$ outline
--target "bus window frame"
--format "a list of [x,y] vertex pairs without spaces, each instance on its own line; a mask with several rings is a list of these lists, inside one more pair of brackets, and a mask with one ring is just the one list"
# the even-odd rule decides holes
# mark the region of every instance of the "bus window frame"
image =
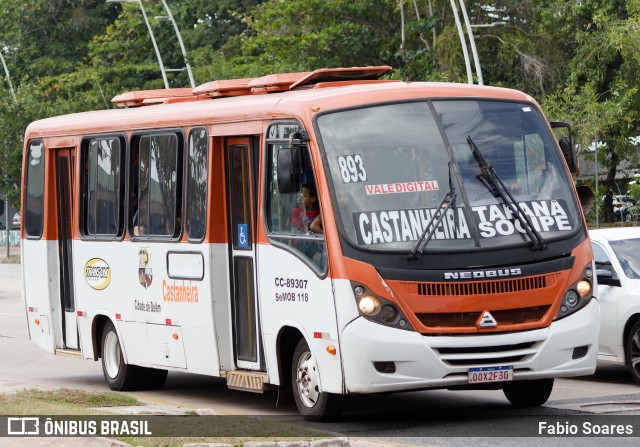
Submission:
[[[45,144],[44,138],[32,138],[27,143],[27,155],[24,160],[25,168],[25,185],[23,193],[24,195],[23,199],[24,209],[22,213],[22,226],[24,229],[25,238],[29,240],[41,240],[44,234],[45,222],[45,205],[47,173],[46,158],[47,147]],[[41,215],[42,220],[40,228],[39,235],[29,235],[27,231],[26,221],[28,214],[28,199],[29,171],[28,167],[31,151],[31,145],[35,142],[42,142],[42,158],[43,168],[42,179],[43,185]]]
[[130,202],[130,194],[134,185],[134,168],[133,164],[134,160],[134,152],[138,149],[140,140],[144,137],[167,135],[176,135],[177,141],[176,162],[181,164],[181,166],[176,166],[176,173],[179,177],[176,181],[176,191],[175,198],[180,200],[180,207],[174,206],[174,225],[178,210],[184,217],[184,196],[185,190],[184,186],[185,172],[185,149],[186,133],[184,128],[172,127],[166,128],[136,130],[130,134],[127,154],[126,167],[126,205],[127,219],[125,227],[129,240],[136,242],[177,242],[181,240],[184,232],[184,222],[181,218],[180,230],[177,236],[169,235],[134,235],[133,230],[133,215]]
[[[90,241],[94,240],[101,241],[119,241],[123,240],[126,232],[128,213],[128,202],[129,202],[126,178],[128,164],[129,144],[126,133],[122,132],[99,134],[83,135],[80,145],[80,150],[79,159],[81,170],[81,174],[79,183],[80,193],[80,204],[79,217],[77,221],[80,239]],[[93,140],[100,139],[107,139],[111,137],[120,139],[121,147],[120,162],[121,160],[121,190],[124,196],[119,197],[119,202],[121,209],[121,217],[122,223],[116,235],[100,234],[87,234],[82,224],[86,218],[85,195],[88,178],[85,174],[84,167],[87,160],[89,143]]]
[[[263,205],[262,209],[263,219],[263,227],[270,243],[275,247],[285,250],[306,264],[316,275],[319,279],[323,279],[327,277],[329,272],[329,260],[326,235],[322,235],[322,240],[324,244],[326,260],[325,270],[321,270],[317,264],[313,262],[311,258],[301,255],[288,244],[282,241],[297,240],[319,242],[321,236],[295,235],[278,235],[272,232],[270,215],[271,205],[271,196],[269,187],[273,180],[272,176],[273,164],[273,155],[270,146],[289,143],[289,138],[269,138],[269,131],[273,126],[282,125],[297,125],[300,131],[306,131],[301,122],[295,119],[272,120],[268,125],[266,129],[264,142],[265,146],[264,154],[265,154],[264,172]],[[309,145],[307,142],[307,148],[317,189],[316,167],[314,163]],[[322,215],[323,206],[321,204],[320,194],[317,198]]]
[[[189,131],[186,141],[184,153],[184,170],[183,183],[184,189],[183,193],[184,197],[182,202],[183,206],[182,232],[185,236],[188,242],[194,244],[201,244],[206,238],[208,226],[209,208],[209,182],[211,171],[211,153],[212,141],[208,126],[193,126]],[[190,154],[190,140],[193,132],[197,130],[204,130],[207,143],[206,154],[206,175],[207,177],[205,195],[205,207],[204,222],[201,223],[204,225],[204,231],[201,238],[191,238],[186,223],[190,216],[186,214],[188,209],[187,204],[190,197],[190,190],[189,186],[190,174],[189,164]]]

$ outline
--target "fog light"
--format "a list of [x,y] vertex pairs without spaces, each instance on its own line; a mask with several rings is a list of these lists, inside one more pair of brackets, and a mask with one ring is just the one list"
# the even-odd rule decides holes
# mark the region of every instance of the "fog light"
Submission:
[[591,286],[590,282],[585,280],[581,280],[577,285],[576,287],[578,292],[581,297],[585,297],[589,295],[591,292]]
[[579,302],[579,298],[578,293],[572,290],[569,290],[565,295],[563,300],[564,304],[570,308],[571,308],[575,307],[578,303]]
[[396,372],[396,366],[394,362],[374,362],[374,366],[377,371],[381,373],[383,373],[392,374]]
[[362,313],[369,315],[373,314],[377,310],[378,306],[378,301],[373,298],[374,297],[369,296],[365,296],[359,300],[358,305],[359,308]]
[[574,348],[572,355],[572,359],[578,359],[583,357],[587,354],[588,350],[588,346],[580,346],[582,347],[578,347]]
[[388,305],[384,305],[386,306],[383,306],[380,312],[380,318],[384,321],[388,323],[392,322],[396,319],[397,313],[396,311],[392,306]]

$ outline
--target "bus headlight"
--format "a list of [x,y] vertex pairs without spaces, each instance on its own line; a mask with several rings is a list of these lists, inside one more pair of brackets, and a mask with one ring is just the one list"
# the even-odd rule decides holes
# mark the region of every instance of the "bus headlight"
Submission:
[[565,317],[577,311],[586,305],[590,301],[593,296],[592,291],[592,283],[593,273],[590,265],[584,269],[582,277],[580,280],[570,286],[565,293],[555,318],[557,320]]
[[358,305],[360,312],[367,315],[371,315],[375,313],[379,308],[379,303],[374,297],[368,296],[364,296],[358,301]]
[[589,281],[585,280],[580,280],[582,281],[579,281],[576,287],[577,291],[581,297],[585,297],[591,294],[591,284]]
[[352,287],[358,310],[361,316],[373,322],[384,325],[400,329],[413,331],[414,330],[408,320],[404,315],[397,304],[373,294],[366,286],[352,282]]

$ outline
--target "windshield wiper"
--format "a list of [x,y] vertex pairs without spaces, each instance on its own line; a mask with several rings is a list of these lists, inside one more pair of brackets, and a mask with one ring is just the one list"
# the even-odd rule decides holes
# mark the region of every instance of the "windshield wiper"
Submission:
[[486,160],[470,136],[468,136],[467,141],[476,160],[482,171],[477,177],[495,197],[496,193],[509,208],[514,216],[520,223],[532,242],[532,250],[540,250],[546,248],[546,243],[542,236],[535,228],[529,216],[524,213],[518,205],[518,203],[497,174],[495,170]]
[[451,162],[449,162],[449,190],[444,197],[440,204],[424,229],[420,237],[410,253],[403,258],[407,260],[417,260],[421,255],[427,245],[433,236],[437,228],[445,217],[446,213],[449,209],[452,209],[454,213],[455,223],[456,228],[458,227],[457,214],[455,214],[455,202],[457,195],[452,182],[451,169]]

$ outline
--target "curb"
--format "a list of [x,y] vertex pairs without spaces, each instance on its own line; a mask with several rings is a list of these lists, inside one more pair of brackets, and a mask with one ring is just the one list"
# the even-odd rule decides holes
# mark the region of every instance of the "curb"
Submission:
[[[331,439],[323,439],[312,441],[287,441],[265,442],[247,442],[243,444],[243,447],[351,447],[349,439],[339,438],[333,438]],[[183,447],[235,447],[231,444],[221,443],[189,443],[182,446]]]

